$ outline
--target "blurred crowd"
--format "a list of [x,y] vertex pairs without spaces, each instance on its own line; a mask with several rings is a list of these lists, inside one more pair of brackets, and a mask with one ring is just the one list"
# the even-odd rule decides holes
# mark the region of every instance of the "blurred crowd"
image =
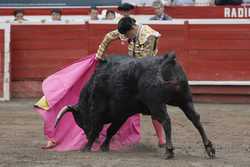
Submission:
[[[161,0],[164,5],[176,5],[180,6],[195,5],[236,5],[244,3],[250,3],[250,0]],[[130,3],[136,5],[147,6],[152,4],[154,0],[122,0],[123,3]]]
[[[174,5],[182,6],[193,5],[237,5],[250,3],[250,0],[123,0],[122,4],[118,6],[117,10],[107,9],[102,9],[104,10],[99,9],[95,6],[92,6],[89,11],[89,14],[86,19],[81,21],[98,20],[108,20],[119,21],[121,17],[125,16],[129,16],[133,15],[131,13],[136,6],[151,6],[154,8],[154,12],[155,12],[154,16],[148,18],[148,20],[172,20],[172,17],[168,15],[165,6]],[[62,13],[61,9],[51,9],[50,15],[49,19],[48,17],[40,19],[39,22],[43,23],[52,22],[58,22],[56,23],[63,22],[70,22],[70,20],[68,19],[63,19]],[[25,17],[25,11],[22,9],[16,9],[13,14],[14,18],[5,20],[4,22],[13,23],[21,23],[29,21],[31,21]]]

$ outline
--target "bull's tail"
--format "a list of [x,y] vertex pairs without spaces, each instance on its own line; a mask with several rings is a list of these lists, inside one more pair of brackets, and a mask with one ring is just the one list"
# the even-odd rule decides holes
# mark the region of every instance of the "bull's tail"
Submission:
[[70,106],[66,106],[62,108],[57,115],[54,127],[56,128],[60,120],[61,120],[65,113],[69,112],[76,111],[74,107]]

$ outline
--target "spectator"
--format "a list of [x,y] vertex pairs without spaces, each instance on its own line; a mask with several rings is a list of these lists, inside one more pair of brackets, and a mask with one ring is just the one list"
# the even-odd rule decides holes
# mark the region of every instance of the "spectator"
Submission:
[[62,13],[60,9],[52,9],[51,12],[51,17],[52,21],[61,21],[61,17]]
[[214,0],[195,0],[195,4],[198,5],[210,5],[214,4]]
[[215,5],[239,5],[243,3],[243,0],[215,0]]
[[163,1],[157,0],[153,2],[152,6],[153,6],[155,10],[155,13],[156,15],[149,19],[152,20],[171,20],[172,18],[164,13],[164,4],[161,2]]
[[96,6],[92,6],[90,10],[90,20],[99,20],[98,13],[99,15],[98,8],[97,10]]
[[179,6],[186,5],[190,5],[194,4],[193,0],[173,0],[172,3],[174,5],[181,5]]
[[[62,18],[62,11],[59,9],[52,9],[51,12],[51,18],[47,20],[46,19],[42,19],[41,21],[42,23],[49,22],[59,22],[63,21]],[[70,21],[66,20],[65,20],[66,23]]]
[[14,18],[15,16],[14,21],[20,23],[21,23],[25,21],[26,21],[28,20],[24,18],[24,10],[20,9],[18,9],[14,11]]
[[132,4],[126,3],[121,4],[118,8],[118,9],[121,14],[121,15],[126,16],[130,16],[131,15],[131,11],[135,8]]
[[[122,3],[126,3],[124,2],[128,3],[132,3],[136,5],[137,6],[151,6],[152,4],[155,0],[122,0]],[[171,4],[171,0],[162,0],[163,4],[166,5],[170,5]]]
[[131,17],[132,17],[131,14],[133,10],[135,7],[135,6],[129,3],[123,3],[119,5],[117,9],[118,9],[119,13],[116,15],[115,22],[118,22],[121,18],[130,16]]
[[250,0],[243,0],[243,3],[247,3],[245,4],[250,3]]
[[108,20],[114,20],[116,16],[115,12],[112,10],[107,10],[106,12],[105,19]]

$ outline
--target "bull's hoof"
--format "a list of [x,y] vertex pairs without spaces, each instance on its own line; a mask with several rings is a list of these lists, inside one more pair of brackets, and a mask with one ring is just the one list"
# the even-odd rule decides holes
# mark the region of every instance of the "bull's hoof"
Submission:
[[215,157],[215,152],[216,152],[213,146],[211,141],[209,141],[209,143],[205,145],[205,148],[207,153],[209,157],[209,158],[214,159]]
[[171,148],[173,149],[166,149],[165,158],[166,160],[174,158],[174,151],[173,150],[175,149]]
[[101,146],[101,151],[105,152],[109,152],[110,151],[109,146],[103,146],[105,145]]

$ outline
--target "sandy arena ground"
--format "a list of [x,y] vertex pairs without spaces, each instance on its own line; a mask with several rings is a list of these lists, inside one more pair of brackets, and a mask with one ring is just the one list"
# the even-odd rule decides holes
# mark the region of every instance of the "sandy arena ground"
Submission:
[[214,143],[217,153],[217,158],[213,160],[208,159],[204,151],[199,134],[189,121],[185,117],[183,113],[177,108],[169,107],[168,109],[171,116],[176,121],[173,124],[173,140],[175,147],[175,158],[172,160],[163,160],[164,149],[157,148],[157,141],[152,126],[150,117],[142,117],[142,139],[140,144],[126,151],[105,153],[101,152],[83,153],[79,151],[60,153],[39,149],[45,142],[42,132],[43,128],[42,122],[38,114],[33,112],[32,105],[35,101],[34,99],[23,99],[21,100],[13,100],[10,102],[0,102],[0,167],[77,167],[131,167],[135,166],[140,167],[223,167],[250,167],[250,105],[216,104],[195,104],[197,110],[201,115],[201,119],[209,137]]

